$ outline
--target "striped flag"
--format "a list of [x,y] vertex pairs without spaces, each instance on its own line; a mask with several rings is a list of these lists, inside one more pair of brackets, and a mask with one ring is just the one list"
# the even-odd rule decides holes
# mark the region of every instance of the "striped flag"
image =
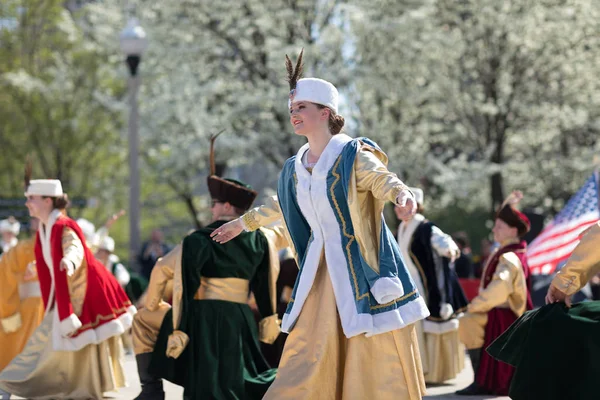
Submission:
[[598,172],[596,171],[585,183],[583,187],[570,199],[566,205],[548,226],[530,244],[527,251],[528,263],[532,274],[541,274],[546,275],[554,273],[559,265],[567,260],[578,243],[582,232],[600,219],[600,209]]

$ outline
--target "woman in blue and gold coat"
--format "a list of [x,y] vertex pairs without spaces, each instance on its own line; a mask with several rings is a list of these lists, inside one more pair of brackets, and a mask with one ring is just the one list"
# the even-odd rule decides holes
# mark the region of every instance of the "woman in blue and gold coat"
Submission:
[[277,377],[264,399],[422,399],[425,388],[414,323],[430,315],[404,264],[396,240],[385,224],[382,212],[387,200],[397,204],[405,215],[415,214],[416,204],[413,194],[399,178],[387,169],[387,157],[374,142],[366,138],[354,139],[340,132],[345,120],[338,114],[338,90],[329,82],[314,78],[301,79],[302,52],[295,67],[288,58],[287,63],[291,91],[289,101],[290,121],[296,134],[304,136],[309,140],[284,166],[278,184],[278,196],[268,204],[251,210],[241,218],[219,228],[212,235],[217,242],[225,243],[245,230],[253,231],[262,226],[279,223],[286,228],[289,244],[293,248],[300,269],[290,301],[282,322],[282,331],[289,332]]

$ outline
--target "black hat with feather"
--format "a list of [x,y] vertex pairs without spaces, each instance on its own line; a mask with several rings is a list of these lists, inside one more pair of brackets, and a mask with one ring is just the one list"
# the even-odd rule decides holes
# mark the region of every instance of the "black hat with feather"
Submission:
[[212,199],[223,202],[227,202],[235,207],[245,211],[249,209],[252,205],[257,196],[257,192],[253,190],[250,186],[242,182],[235,180],[222,178],[216,175],[216,167],[214,151],[214,144],[216,139],[222,132],[210,137],[210,175],[207,180],[209,191]]

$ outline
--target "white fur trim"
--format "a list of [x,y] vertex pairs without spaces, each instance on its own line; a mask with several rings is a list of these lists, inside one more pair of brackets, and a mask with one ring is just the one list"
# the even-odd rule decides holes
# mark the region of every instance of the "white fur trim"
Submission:
[[55,285],[54,281],[55,281],[51,248],[50,236],[51,236],[53,226],[57,219],[61,214],[60,210],[55,209],[51,213],[48,219],[48,223],[42,225],[38,231],[39,232],[43,256],[45,262],[48,268],[51,279],[50,291],[44,316],[48,315],[52,308],[54,301]]
[[[344,134],[333,136],[310,175],[301,163],[302,155],[308,149],[308,145],[302,146],[296,158],[296,173],[298,178],[297,191],[297,202],[313,233],[313,241],[308,247],[292,306],[289,314],[284,315],[282,326],[283,332],[290,332],[301,311],[309,292],[312,287],[323,249],[334,291],[338,311],[345,336],[349,338],[361,334],[369,336],[402,328],[428,316],[429,312],[422,297],[410,302],[396,309],[374,315],[358,313],[344,251],[341,245],[342,241],[338,222],[328,198],[327,175],[346,144],[353,139]],[[356,263],[354,268],[361,268]]]
[[459,328],[459,319],[452,319],[447,321],[441,322],[435,322],[428,320],[423,320],[423,331],[427,333],[438,334],[442,334],[458,330]]
[[385,304],[390,302],[404,295],[404,291],[400,279],[397,277],[382,277],[384,278],[379,278],[371,288],[371,292],[376,300],[379,304]]
[[66,318],[59,322],[59,329],[62,336],[67,336],[73,333],[82,326],[82,324],[78,317],[74,314],[71,314]]
[[25,193],[25,196],[36,195],[54,197],[58,197],[63,195],[63,191],[62,186],[60,180],[52,179],[41,179],[39,180],[32,180],[30,181]]
[[416,229],[425,218],[422,214],[416,214],[410,221],[401,223],[398,228],[398,235],[397,235],[399,247],[403,258],[404,264],[411,276],[421,296],[425,296],[426,292],[418,269],[413,262],[410,256],[410,248],[412,241],[412,237]]
[[338,108],[339,96],[338,91],[332,83],[318,78],[303,78],[298,81],[296,87],[293,98],[288,101],[288,107],[291,107],[291,104],[296,102],[305,101],[323,105],[329,107],[337,114],[338,112]]
[[454,311],[454,310],[451,304],[447,303],[443,303],[440,307],[440,316],[443,320],[447,320],[453,315]]
[[121,315],[116,319],[101,325],[94,329],[87,330],[75,337],[62,337],[58,328],[58,313],[55,306],[54,311],[54,317],[52,333],[53,345],[54,350],[59,351],[77,351],[90,344],[98,344],[111,337],[118,336],[124,333],[132,326],[133,316],[137,311],[134,306],[129,306],[125,313]]

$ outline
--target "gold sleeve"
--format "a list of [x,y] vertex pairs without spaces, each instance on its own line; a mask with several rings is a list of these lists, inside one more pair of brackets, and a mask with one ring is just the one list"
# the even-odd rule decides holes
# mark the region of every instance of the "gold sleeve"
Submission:
[[[271,307],[273,314],[266,316],[259,321],[259,341],[269,344],[273,344],[281,332],[281,322],[278,317],[277,310],[277,282],[280,270],[280,265],[278,251],[288,246],[288,243],[282,225],[270,228],[260,228],[268,243],[269,260],[268,283],[268,288]],[[265,310],[260,310],[261,314]]]
[[481,289],[478,295],[472,300],[468,306],[468,312],[474,313],[479,312],[487,312],[494,308],[507,302],[515,289],[515,282],[522,272],[522,268],[517,257],[507,257],[507,253],[500,257],[499,264],[491,281],[485,289]]
[[571,295],[577,292],[595,275],[600,272],[600,221],[586,231],[578,245],[573,252],[567,263],[557,274],[552,282],[555,287],[567,295]]
[[71,228],[65,227],[63,231],[62,240],[63,260],[70,262],[72,265],[72,270],[67,271],[67,275],[71,276],[75,270],[81,266],[84,259],[84,245],[81,241],[77,235]]
[[181,264],[181,253],[182,247],[179,243],[175,248],[165,255],[158,259],[151,273],[150,281],[148,285],[146,300],[144,306],[151,311],[154,311],[158,309],[160,304],[163,300],[166,288],[169,281],[173,280],[175,268],[177,263]]
[[396,175],[387,169],[387,156],[381,151],[367,145],[363,145],[356,157],[354,172],[356,177],[357,190],[365,192],[370,191],[374,197],[380,200],[396,203],[398,195],[404,190],[408,188]]
[[62,236],[63,261],[66,261],[67,267],[66,276],[67,274],[67,281],[71,303],[74,312],[77,316],[81,315],[87,289],[87,264],[84,259],[85,245],[79,238],[76,233],[71,229],[65,226]]
[[255,231],[260,228],[278,222],[282,217],[281,210],[276,196],[269,197],[264,205],[255,208],[245,213],[241,218],[245,228],[248,231]]

